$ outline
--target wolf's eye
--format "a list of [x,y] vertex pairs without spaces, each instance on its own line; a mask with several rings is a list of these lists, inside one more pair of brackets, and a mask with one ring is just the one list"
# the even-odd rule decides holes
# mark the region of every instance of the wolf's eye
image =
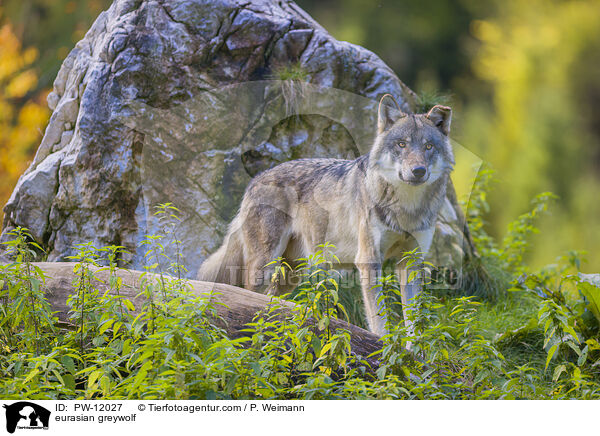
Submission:
[[426,144],[425,148],[427,149],[425,150],[430,150],[434,147],[433,146],[431,143],[427,143],[429,144]]
[[398,147],[403,148],[407,147],[406,146],[406,143],[404,142],[399,142],[397,143]]

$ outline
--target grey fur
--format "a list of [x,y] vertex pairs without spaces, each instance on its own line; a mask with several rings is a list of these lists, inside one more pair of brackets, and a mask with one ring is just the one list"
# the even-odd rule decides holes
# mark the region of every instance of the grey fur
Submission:
[[[448,136],[451,117],[451,108],[436,106],[427,114],[407,115],[380,103],[378,133],[370,152],[354,160],[328,159],[302,159],[284,163],[257,175],[248,185],[238,214],[232,222],[222,246],[200,266],[198,280],[222,282],[257,290],[264,286],[270,271],[263,270],[266,264],[280,256],[291,260],[309,255],[319,243],[330,242],[337,246],[340,262],[353,262],[359,270],[368,324],[371,332],[385,334],[385,320],[377,303],[377,294],[373,289],[383,261],[391,256],[398,257],[408,249],[406,234],[412,234],[424,253],[428,251],[439,211],[444,201],[448,179],[455,162]],[[403,282],[403,305],[417,292]],[[286,290],[280,286],[269,289],[271,293],[278,294]]]

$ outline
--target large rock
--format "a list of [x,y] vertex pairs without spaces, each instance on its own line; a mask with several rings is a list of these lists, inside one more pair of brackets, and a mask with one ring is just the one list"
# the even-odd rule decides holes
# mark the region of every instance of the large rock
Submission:
[[[292,1],[180,0],[149,1],[117,0],[98,19],[65,60],[47,100],[54,112],[33,162],[21,179],[5,209],[4,234],[16,226],[26,226],[53,262],[74,254],[74,244],[92,241],[96,247],[113,244],[125,246],[133,254],[121,260],[138,269],[146,265],[144,236],[160,230],[162,224],[153,213],[156,203],[170,201],[180,208],[182,221],[175,230],[191,277],[202,260],[219,245],[227,224],[235,213],[245,186],[255,173],[285,160],[315,156],[352,158],[367,151],[375,131],[376,103],[385,92],[394,95],[405,112],[414,110],[414,95],[377,56],[363,48],[334,39]],[[435,258],[446,263],[462,258],[464,248],[461,213],[454,198],[449,198],[449,205],[438,227]],[[166,251],[174,256],[176,244]]]

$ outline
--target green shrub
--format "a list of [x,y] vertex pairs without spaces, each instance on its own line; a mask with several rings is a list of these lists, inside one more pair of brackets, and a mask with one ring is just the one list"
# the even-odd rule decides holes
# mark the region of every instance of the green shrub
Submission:
[[[301,285],[287,297],[296,303],[291,310],[277,297],[248,323],[237,339],[228,338],[210,295],[193,295],[186,279],[177,232],[177,209],[167,202],[156,209],[163,232],[145,238],[147,265],[138,292],[145,303],[139,308],[121,294],[123,284],[117,274],[117,263],[125,255],[123,246],[95,247],[89,243],[76,246],[73,291],[68,300],[69,324],[59,324],[44,296],[44,273],[30,261],[42,249],[31,240],[26,229],[16,229],[6,247],[14,262],[0,266],[0,387],[6,398],[57,399],[494,399],[600,398],[600,348],[597,297],[600,293],[597,276],[580,273],[581,255],[572,251],[555,265],[533,274],[520,265],[534,217],[545,208],[546,196],[535,203],[534,211],[519,218],[503,242],[503,251],[477,224],[472,229],[484,262],[494,260],[504,276],[490,278],[492,284],[511,282],[510,292],[498,293],[495,300],[423,292],[416,297],[408,311],[412,327],[407,330],[402,321],[398,284],[394,275],[384,275],[379,282],[381,301],[388,316],[388,333],[381,340],[381,348],[370,356],[358,356],[352,348],[350,332],[333,320],[350,318],[345,301],[357,304],[339,285],[334,247],[323,243],[312,256],[296,261],[293,269],[281,259],[276,259],[273,281],[286,274],[298,275]],[[486,197],[473,198],[479,211],[470,215],[471,223],[481,219]],[[98,289],[97,271],[108,272],[108,280]],[[168,258],[168,244],[175,246],[175,259]]]

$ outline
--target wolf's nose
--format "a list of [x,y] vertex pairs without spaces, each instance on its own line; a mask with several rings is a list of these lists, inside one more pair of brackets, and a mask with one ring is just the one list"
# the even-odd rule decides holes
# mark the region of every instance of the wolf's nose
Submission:
[[424,176],[426,172],[426,168],[423,166],[420,166],[412,168],[412,172],[415,177],[419,179],[423,177]]

